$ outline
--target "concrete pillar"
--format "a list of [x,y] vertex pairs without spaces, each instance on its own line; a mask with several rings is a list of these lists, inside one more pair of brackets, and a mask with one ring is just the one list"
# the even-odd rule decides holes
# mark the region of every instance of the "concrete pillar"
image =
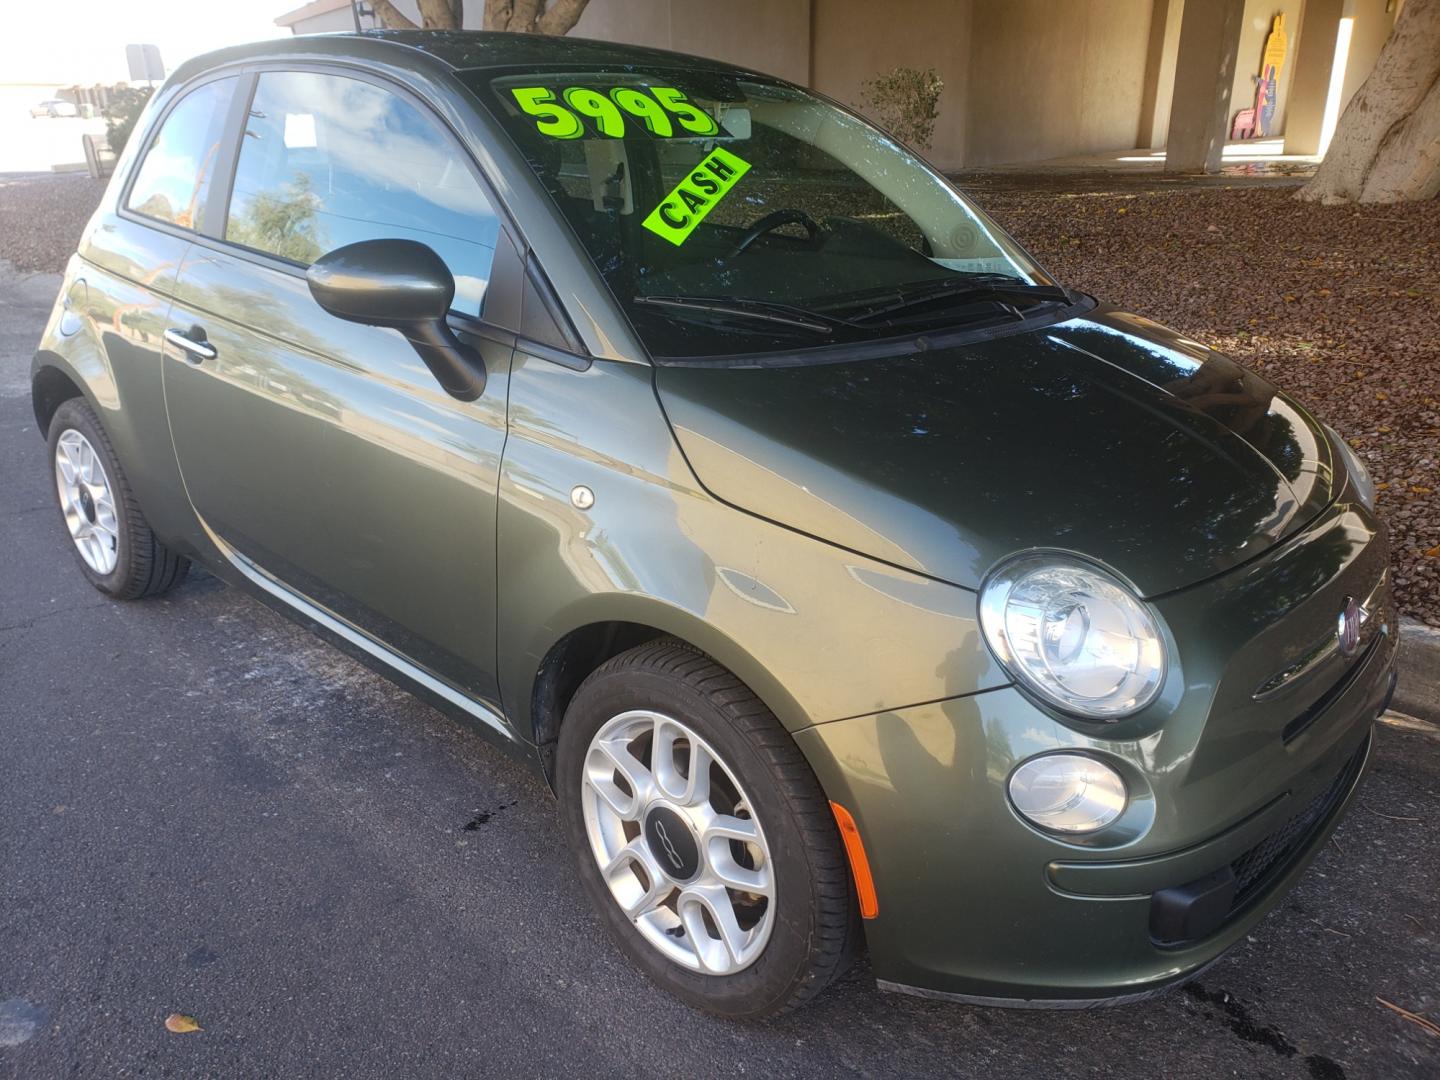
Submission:
[[1194,0],[1184,5],[1167,142],[1166,172],[1218,172],[1228,130],[1229,110],[1238,47],[1246,0]]
[[1336,54],[1338,31],[1346,0],[1306,0],[1286,113],[1284,154],[1315,154],[1320,152],[1321,132]]
[[1150,32],[1136,145],[1140,148],[1158,148],[1164,145],[1168,128],[1182,13],[1184,0],[1153,0]]

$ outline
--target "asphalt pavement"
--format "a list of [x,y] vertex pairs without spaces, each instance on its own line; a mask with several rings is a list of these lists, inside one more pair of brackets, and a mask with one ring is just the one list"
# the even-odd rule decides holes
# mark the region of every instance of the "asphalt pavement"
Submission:
[[[164,599],[118,605],[93,592],[77,570],[53,504],[49,469],[28,401],[28,365],[58,279],[0,273],[0,1077],[726,1076],[1243,1077],[1434,1077],[1440,1074],[1440,1037],[1380,1001],[1440,1022],[1440,727],[1391,716],[1379,726],[1378,763],[1356,808],[1295,891],[1252,935],[1190,987],[1144,1004],[1079,1014],[980,1009],[879,994],[864,963],[810,1008],[768,1024],[731,1023],[693,1012],[656,989],[612,948],[580,889],[545,784],[510,756],[203,572]],[[192,1015],[204,1030],[172,1035],[163,1025],[168,1013]]]

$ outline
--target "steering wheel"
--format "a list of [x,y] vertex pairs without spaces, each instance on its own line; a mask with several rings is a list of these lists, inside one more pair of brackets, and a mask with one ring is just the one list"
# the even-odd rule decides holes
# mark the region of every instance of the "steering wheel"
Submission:
[[730,255],[734,256],[742,254],[763,235],[785,224],[800,224],[805,228],[811,240],[817,239],[824,232],[823,227],[802,210],[796,209],[780,209],[764,216],[751,225],[732,248]]

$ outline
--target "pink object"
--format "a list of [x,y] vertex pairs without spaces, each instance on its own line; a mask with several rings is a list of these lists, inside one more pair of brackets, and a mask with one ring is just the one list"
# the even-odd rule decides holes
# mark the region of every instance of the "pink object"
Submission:
[[1231,133],[1231,140],[1249,139],[1255,135],[1257,111],[1254,107],[1237,111],[1234,120]]

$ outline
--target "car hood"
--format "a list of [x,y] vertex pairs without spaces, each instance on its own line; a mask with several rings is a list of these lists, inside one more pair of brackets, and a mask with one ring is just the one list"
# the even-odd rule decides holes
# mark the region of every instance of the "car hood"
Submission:
[[681,447],[701,483],[715,496],[739,508],[866,555],[973,589],[997,561],[1021,549],[1048,548],[1082,553],[1121,574],[1146,597],[1171,592],[1241,564],[1301,528],[1331,501],[1336,482],[1331,446],[1318,422],[1269,383],[1224,356],[1144,318],[1102,306],[1082,318],[952,347],[919,347],[881,358],[796,361],[741,366],[671,365],[656,368],[656,389]]

